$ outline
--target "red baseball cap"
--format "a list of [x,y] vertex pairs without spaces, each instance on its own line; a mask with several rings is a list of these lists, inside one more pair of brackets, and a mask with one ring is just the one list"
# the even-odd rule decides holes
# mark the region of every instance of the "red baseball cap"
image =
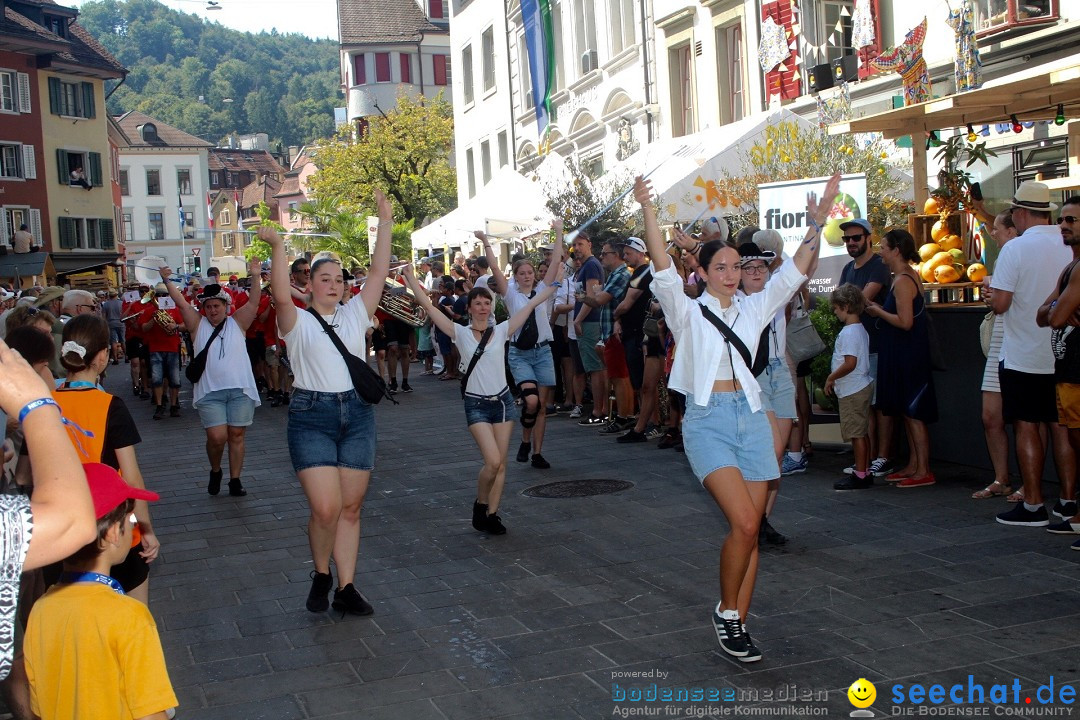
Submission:
[[237,275],[233,274],[234,275],[230,275],[229,280],[230,282],[234,281],[238,281],[238,279],[239,279]]
[[159,500],[160,496],[156,493],[143,489],[132,487],[124,481],[115,469],[100,463],[85,463],[83,466],[93,501],[96,519],[100,519],[119,506],[127,499],[154,501]]

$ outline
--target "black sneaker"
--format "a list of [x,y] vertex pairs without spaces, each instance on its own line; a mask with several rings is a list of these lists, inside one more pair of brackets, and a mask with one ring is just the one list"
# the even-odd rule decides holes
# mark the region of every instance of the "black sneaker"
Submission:
[[223,478],[223,471],[219,470],[220,471],[210,471],[208,484],[207,486],[207,490],[210,495],[215,496],[220,492],[221,482]]
[[237,497],[242,497],[247,495],[247,491],[243,488],[241,480],[238,478],[231,478],[228,484],[229,492],[230,496]]
[[660,440],[657,445],[657,449],[668,449],[673,448],[681,441],[681,434],[674,430],[668,430]]
[[170,417],[175,418],[180,416],[180,405],[172,405],[170,408]]
[[333,609],[342,612],[362,616],[369,616],[373,614],[374,610],[371,604],[366,601],[355,588],[353,584],[349,583],[343,588],[335,589],[332,605]]
[[390,380],[387,384],[387,388],[390,393],[396,393],[398,388],[396,378]]
[[139,391],[139,398],[145,400],[150,398],[151,394],[147,391],[144,389]]
[[554,404],[550,404],[545,407],[545,414],[548,416],[553,416],[557,415],[559,411],[558,406]]
[[306,603],[306,608],[311,612],[321,612],[326,611],[329,607],[328,595],[333,585],[333,577],[330,573],[323,574],[313,570],[310,575],[312,579],[312,585]]
[[407,380],[403,379],[401,386],[401,393],[409,393],[413,391],[412,387],[409,384]]
[[287,392],[283,392],[280,394],[281,400],[283,405],[288,406],[290,403],[290,394]]
[[1048,525],[1045,531],[1055,534],[1080,534],[1080,523],[1073,523],[1068,520]]
[[631,429],[623,435],[615,439],[617,443],[638,443],[647,442],[647,438],[644,433],[640,433]]
[[283,403],[279,392],[272,392],[270,395],[270,406],[275,408],[280,406]]
[[133,394],[136,398],[140,397],[140,392],[141,394],[140,388],[137,386],[133,386],[132,390]]
[[782,545],[786,544],[787,538],[772,527],[767,518],[763,516],[761,524],[759,528],[759,536],[758,540],[759,544]]
[[519,447],[516,457],[516,461],[521,463],[528,462],[531,449],[531,443],[522,442]]
[[581,419],[577,424],[580,426],[585,426],[598,427],[606,424],[607,422],[605,418],[591,415],[589,417]]
[[485,527],[485,521],[487,514],[488,505],[474,501],[473,509],[472,526],[478,531],[484,531]]
[[747,655],[737,658],[742,662],[747,663],[760,661],[762,658],[762,654],[759,648],[754,645],[750,635],[743,624],[743,632],[746,639],[747,649]]
[[1022,502],[1016,504],[1011,510],[998,514],[996,517],[997,522],[1002,524],[1018,526],[1043,527],[1049,524],[1047,511],[1045,507],[1041,506],[1035,511],[1031,511],[1027,510]]
[[714,608],[713,623],[721,648],[728,654],[738,658],[746,657],[749,653],[749,644],[742,628],[742,624],[739,618],[725,618]]
[[894,469],[894,465],[889,459],[882,457],[878,457],[871,462],[868,471],[875,477],[887,477]]
[[1055,504],[1052,510],[1053,514],[1064,520],[1074,517],[1078,511],[1078,506],[1076,501],[1065,501],[1059,499]]
[[153,416],[153,420],[159,420],[165,417],[166,413],[165,405],[158,405],[155,409]]
[[485,532],[492,535],[504,535],[507,531],[501,520],[497,514],[488,514],[485,519],[484,528]]
[[835,491],[849,491],[867,489],[873,487],[873,475],[868,473],[865,477],[859,479],[856,475],[851,475],[841,480],[836,481],[833,486]]
[[550,469],[551,466],[541,454],[537,453],[532,455],[531,462],[532,467],[539,469]]

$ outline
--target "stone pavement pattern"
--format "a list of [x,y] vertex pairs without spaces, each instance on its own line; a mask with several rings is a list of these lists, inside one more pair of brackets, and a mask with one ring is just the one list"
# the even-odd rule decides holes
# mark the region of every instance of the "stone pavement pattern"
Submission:
[[[809,473],[784,480],[773,524],[792,538],[786,547],[764,551],[750,628],[765,660],[746,667],[722,655],[709,619],[718,594],[717,567],[725,520],[691,476],[684,456],[651,444],[621,445],[562,416],[551,419],[545,454],[554,467],[542,472],[512,461],[501,514],[510,532],[505,537],[486,537],[471,530],[470,514],[478,455],[466,429],[455,384],[414,377],[415,392],[378,407],[378,463],[365,506],[357,585],[376,608],[370,619],[304,610],[310,570],[305,502],[289,461],[285,437],[287,408],[259,407],[247,441],[246,499],[207,496],[204,439],[185,383],[183,417],[153,422],[149,403],[131,398],[122,365],[107,385],[128,402],[144,436],[137,453],[148,485],[163,495],[153,509],[162,552],[151,573],[151,600],[183,720],[326,718],[597,718],[613,716],[612,683],[751,689],[828,690],[828,700],[811,705],[845,718],[852,709],[845,690],[859,676],[877,684],[877,716],[889,715],[891,682],[1007,682],[1034,689],[1053,675],[1056,685],[1080,685],[1080,553],[1068,550],[1073,538],[992,522],[1003,502],[967,499],[987,478],[964,467],[941,467],[938,486],[908,491],[883,486],[859,493],[834,493],[830,486],[849,456],[818,450]],[[636,485],[618,494],[575,499],[540,499],[521,495],[523,489],[543,482],[589,478],[627,479]],[[684,702],[665,709],[664,717],[691,716]],[[652,672],[665,674],[646,680],[615,673]]]

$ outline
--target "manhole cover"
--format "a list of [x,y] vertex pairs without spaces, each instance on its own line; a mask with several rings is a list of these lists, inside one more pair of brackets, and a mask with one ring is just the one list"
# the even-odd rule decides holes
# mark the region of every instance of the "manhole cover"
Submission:
[[583,480],[560,481],[534,486],[524,490],[523,494],[528,496],[544,498],[561,498],[584,497],[620,492],[632,488],[634,484],[628,481],[608,479],[587,479]]

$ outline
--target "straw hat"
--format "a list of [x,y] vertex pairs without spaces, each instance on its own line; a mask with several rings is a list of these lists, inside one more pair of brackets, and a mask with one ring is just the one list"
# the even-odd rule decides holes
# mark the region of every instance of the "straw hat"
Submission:
[[1058,206],[1050,201],[1050,192],[1047,185],[1037,181],[1029,180],[1023,182],[1017,189],[1011,204],[1011,207],[1042,212],[1049,212],[1057,210]]

